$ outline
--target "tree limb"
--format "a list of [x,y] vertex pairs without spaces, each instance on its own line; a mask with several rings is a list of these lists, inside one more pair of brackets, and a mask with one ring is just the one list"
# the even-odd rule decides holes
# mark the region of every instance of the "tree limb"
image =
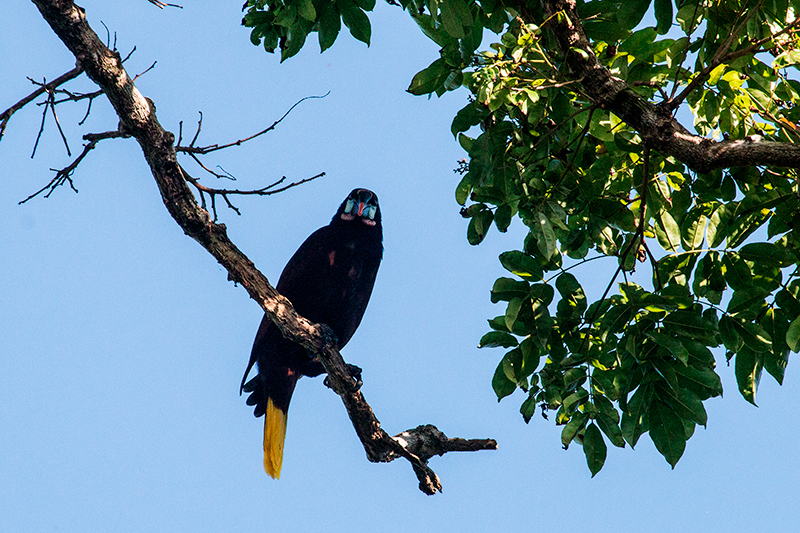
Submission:
[[[562,52],[571,78],[582,80],[581,84],[588,95],[602,108],[612,112],[637,131],[645,143],[662,153],[684,163],[692,170],[702,173],[721,168],[762,165],[795,168],[800,168],[800,145],[796,144],[762,140],[760,136],[752,136],[745,139],[716,141],[691,133],[672,117],[669,108],[656,106],[638,95],[622,80],[613,76],[598,60],[584,32],[577,13],[575,0],[541,0],[543,11],[548,19],[547,26],[551,29]],[[561,12],[567,16],[553,16]]]
[[[215,223],[207,212],[198,205],[185,179],[185,174],[176,160],[175,137],[158,123],[153,102],[142,95],[124,69],[119,53],[108,49],[86,22],[84,10],[69,0],[32,0],[53,30],[76,58],[78,65],[105,93],[120,119],[119,133],[137,140],[151,169],[166,208],[185,233],[196,240],[228,271],[229,279],[243,286],[285,336],[318,356],[327,371],[329,385],[341,397],[370,461],[387,462],[401,456],[410,461],[420,481],[420,489],[430,495],[442,490],[436,474],[427,466],[428,453],[420,450],[438,450],[433,453],[495,448],[494,441],[463,441],[459,439],[435,439],[434,432],[418,428],[393,439],[384,431],[360,391],[353,391],[350,373],[336,347],[333,336],[327,326],[312,323],[297,314],[289,301],[275,290],[247,257],[229,239],[224,225]],[[412,447],[410,443],[423,443]]]

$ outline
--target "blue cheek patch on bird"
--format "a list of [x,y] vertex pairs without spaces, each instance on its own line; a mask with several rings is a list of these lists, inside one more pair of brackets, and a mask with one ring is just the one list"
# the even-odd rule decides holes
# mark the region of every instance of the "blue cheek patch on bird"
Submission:
[[371,226],[375,225],[374,217],[375,217],[377,210],[377,206],[372,204],[368,204],[365,202],[360,202],[356,203],[355,199],[348,198],[345,204],[343,211],[341,215],[341,219],[349,221],[358,217],[362,218],[364,223]]

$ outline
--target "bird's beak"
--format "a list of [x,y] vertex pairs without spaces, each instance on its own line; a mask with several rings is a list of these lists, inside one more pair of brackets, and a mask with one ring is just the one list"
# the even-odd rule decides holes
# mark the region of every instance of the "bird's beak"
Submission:
[[359,202],[358,205],[357,217],[358,216],[360,217],[363,216],[363,212],[366,204],[364,203],[366,202]]

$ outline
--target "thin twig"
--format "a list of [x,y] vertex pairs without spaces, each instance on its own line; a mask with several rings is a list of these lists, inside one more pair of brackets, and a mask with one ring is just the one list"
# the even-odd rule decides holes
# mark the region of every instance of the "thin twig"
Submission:
[[40,85],[40,87],[27,96],[4,111],[0,116],[0,139],[1,139],[11,116],[16,112],[35,99],[46,92],[52,91],[57,87],[78,76],[84,71],[80,66],[76,67],[47,84]]
[[314,176],[297,181],[278,188],[276,188],[287,180],[285,176],[273,183],[262,188],[250,190],[213,188],[200,184],[198,179],[191,176],[181,167],[180,168],[185,180],[195,187],[199,194],[201,201],[201,207],[205,209],[206,205],[205,195],[208,195],[211,201],[212,214],[215,222],[217,220],[216,203],[216,196],[221,196],[225,201],[228,207],[239,215],[241,215],[240,211],[230,202],[229,195],[235,195],[246,196],[250,195],[267,196],[276,194],[324,176],[324,172],[318,174]]
[[196,134],[189,146],[175,146],[177,152],[204,154],[234,146],[238,146],[244,143],[262,135],[274,129],[279,124],[301,103],[310,99],[319,99],[324,98],[330,94],[330,90],[323,95],[307,96],[301,99],[294,104],[277,120],[268,127],[261,131],[253,135],[236,141],[221,145],[215,144],[204,147],[195,147],[194,144],[199,134],[202,121],[202,113],[198,125],[198,129]]
[[159,0],[148,0],[149,2],[158,7],[162,9],[166,7],[173,7],[181,9],[184,7],[176,4],[162,2]]
[[81,162],[100,140],[112,138],[116,138],[124,136],[118,131],[103,132],[105,133],[94,134],[90,133],[83,136],[83,139],[88,141],[84,146],[83,150],[75,160],[66,167],[59,170],[51,168],[50,170],[56,172],[55,176],[48,184],[18,203],[20,205],[25,203],[44,192],[49,191],[43,197],[48,198],[57,188],[65,183],[69,183],[70,187],[74,192],[78,192],[71,177],[72,174]]
[[40,126],[32,152],[31,159],[33,159],[35,155],[38,145],[40,139],[44,129],[46,118],[47,111],[50,107],[45,105]]
[[138,78],[154,68],[158,61],[154,61],[152,65],[140,73],[135,76],[134,75],[133,81],[135,82]]
[[66,136],[64,133],[57,115],[54,102],[54,94],[50,91],[49,100],[49,104],[58,130],[65,145],[67,151],[67,155],[71,157],[71,153]]

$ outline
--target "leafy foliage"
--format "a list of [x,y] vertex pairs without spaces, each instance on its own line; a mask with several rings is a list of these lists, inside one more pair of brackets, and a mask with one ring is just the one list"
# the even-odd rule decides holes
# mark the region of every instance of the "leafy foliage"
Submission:
[[274,0],[249,0],[244,4],[245,16],[242,22],[244,26],[251,28],[251,41],[256,45],[263,43],[265,50],[271,53],[280,48],[282,61],[297,54],[303,46],[309,33],[318,32],[320,50],[324,51],[333,45],[340,31],[342,22],[348,28],[352,36],[368,45],[371,37],[371,24],[365,12],[372,11],[375,6],[375,0],[292,0],[288,1]]
[[[539,3],[451,0],[402,0],[402,4],[426,36],[441,46],[440,57],[414,77],[407,89],[415,95],[438,94],[464,87],[471,93],[468,104],[453,118],[452,133],[470,157],[454,194],[467,220],[467,241],[477,246],[493,227],[504,233],[515,218],[528,230],[520,249],[502,253],[499,260],[510,275],[494,282],[490,300],[505,307],[478,345],[506,349],[491,382],[499,400],[522,389],[521,414],[527,423],[537,411],[554,411],[565,449],[574,442],[582,444],[592,476],[602,468],[607,454],[606,443],[635,446],[645,432],[670,465],[675,466],[696,426],[708,423],[704,402],[723,393],[715,353],[731,362],[740,394],[753,405],[763,370],[781,384],[790,352],[800,350],[800,240],[795,229],[800,221],[800,195],[796,170],[761,165],[695,173],[677,158],[660,153],[658,143],[646,144],[638,132],[584,92],[581,80],[570,77],[569,65],[550,27],[563,11],[546,18]],[[689,117],[697,133],[711,139],[771,140],[794,144],[800,136],[800,83],[795,79],[800,53],[795,9],[787,0],[692,0],[614,1],[578,2],[578,13],[591,48],[599,63],[639,96],[682,118]],[[592,277],[592,261],[611,261],[616,270],[602,295],[587,295],[579,278]],[[333,42],[318,16],[315,23],[299,15],[301,2],[268,5],[271,12],[294,8],[307,31],[319,31],[322,50]],[[274,48],[279,40],[255,22],[263,5],[250,1],[251,28]],[[497,35],[497,40],[479,52],[485,29]],[[280,49],[294,54],[292,30]],[[312,3],[318,14],[327,4],[321,1]]]

